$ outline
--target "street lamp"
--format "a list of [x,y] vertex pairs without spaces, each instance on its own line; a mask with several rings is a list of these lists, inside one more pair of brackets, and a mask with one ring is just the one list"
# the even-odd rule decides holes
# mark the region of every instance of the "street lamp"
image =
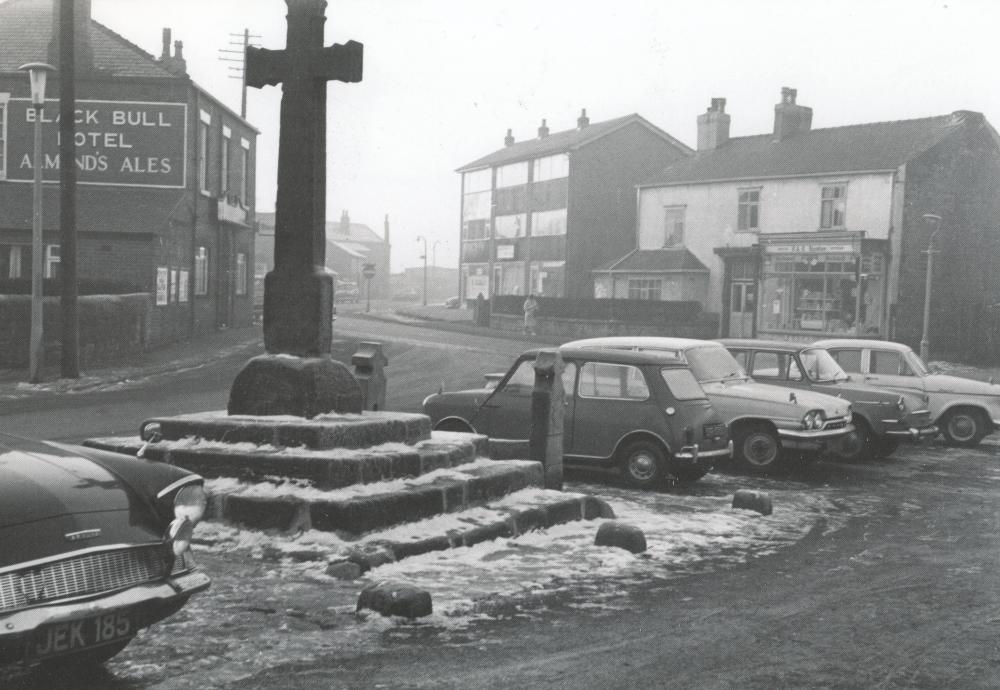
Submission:
[[417,241],[423,241],[424,250],[421,258],[423,259],[423,291],[422,302],[423,306],[427,306],[427,272],[428,268],[427,259],[427,239],[423,236],[418,236]]
[[49,64],[37,62],[22,65],[17,69],[28,72],[30,84],[31,102],[34,114],[33,187],[32,263],[30,345],[29,354],[29,382],[38,383],[41,379],[41,370],[43,354],[43,266],[42,255],[43,251],[42,230],[42,142],[41,125],[43,113],[47,75],[56,69]]
[[928,213],[922,216],[924,221],[933,225],[933,230],[928,241],[928,248],[923,253],[927,253],[927,261],[923,319],[923,325],[922,338],[920,344],[920,357],[926,363],[929,358],[929,333],[930,311],[934,254],[939,253],[934,247],[935,238],[940,228],[942,217],[936,214]]

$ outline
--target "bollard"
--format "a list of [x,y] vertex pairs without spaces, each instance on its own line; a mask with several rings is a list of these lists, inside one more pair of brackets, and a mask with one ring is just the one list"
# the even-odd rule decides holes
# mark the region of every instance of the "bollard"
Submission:
[[772,501],[768,493],[749,490],[739,490],[735,492],[732,503],[732,509],[744,509],[754,511],[764,515],[771,515],[773,511]]
[[382,349],[382,344],[378,342],[361,342],[351,361],[355,368],[354,375],[361,387],[363,400],[362,409],[376,411],[385,408],[386,386],[386,379],[384,368],[389,362]]
[[611,546],[624,549],[634,554],[642,553],[648,549],[644,533],[641,529],[632,525],[616,521],[609,521],[604,523],[599,528],[595,540],[595,546]]
[[427,592],[407,585],[403,583],[386,581],[374,583],[364,588],[359,596],[356,611],[370,609],[384,616],[400,616],[412,619],[430,615],[433,610],[431,595]]
[[544,485],[545,489],[562,490],[563,480],[563,448],[564,394],[561,377],[564,367],[561,356],[557,350],[541,350],[535,361],[535,379],[531,405],[531,428],[529,436],[530,459],[543,463]]

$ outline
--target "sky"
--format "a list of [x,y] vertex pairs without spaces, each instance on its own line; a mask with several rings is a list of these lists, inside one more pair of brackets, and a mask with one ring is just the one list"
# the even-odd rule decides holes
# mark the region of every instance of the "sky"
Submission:
[[[366,224],[381,235],[386,214],[391,222],[392,271],[422,265],[423,238],[427,239],[429,264],[457,267],[459,246],[460,178],[454,169],[502,147],[508,127],[518,141],[534,138],[543,117],[553,133],[573,128],[583,107],[593,123],[635,113],[694,148],[697,117],[714,97],[726,97],[732,136],[759,134],[773,129],[773,109],[784,86],[798,89],[798,103],[813,108],[813,128],[931,116],[962,110],[982,111],[995,127],[1000,121],[1000,90],[993,87],[1000,60],[1000,3],[990,0],[623,0],[612,2],[509,0],[498,4],[463,0],[329,0],[324,45],[356,40],[364,44],[364,77],[361,83],[328,85],[327,216],[334,221],[347,209],[353,222]],[[285,47],[285,0],[92,0],[92,17],[158,57],[163,27],[182,43],[191,79],[239,113],[241,82],[228,76],[234,63],[219,60],[247,28],[261,48]],[[272,211],[275,202],[280,86],[248,90],[248,120],[258,128],[257,210]]]

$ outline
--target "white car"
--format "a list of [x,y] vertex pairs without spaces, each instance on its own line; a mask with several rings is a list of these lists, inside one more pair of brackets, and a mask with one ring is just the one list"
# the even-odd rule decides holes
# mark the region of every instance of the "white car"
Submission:
[[888,341],[855,339],[826,339],[813,344],[830,352],[844,370],[867,384],[884,387],[901,392],[913,392],[927,396],[932,419],[950,445],[973,447],[984,437],[1000,428],[1000,385],[932,372],[916,353],[908,346]]
[[766,471],[778,465],[783,458],[782,448],[817,450],[854,432],[850,402],[844,399],[806,390],[798,390],[754,381],[721,343],[693,339],[646,336],[611,336],[574,341],[561,346],[565,348],[594,348],[665,352],[687,364],[706,393],[712,405],[729,426],[736,460],[745,468],[753,472]]

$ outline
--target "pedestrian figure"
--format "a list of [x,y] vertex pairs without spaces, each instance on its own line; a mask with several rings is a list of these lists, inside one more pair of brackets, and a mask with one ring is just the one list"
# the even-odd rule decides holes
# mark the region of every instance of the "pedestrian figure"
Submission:
[[539,305],[533,294],[529,294],[523,305],[524,319],[524,333],[527,335],[535,335],[536,321],[536,313],[539,309]]

